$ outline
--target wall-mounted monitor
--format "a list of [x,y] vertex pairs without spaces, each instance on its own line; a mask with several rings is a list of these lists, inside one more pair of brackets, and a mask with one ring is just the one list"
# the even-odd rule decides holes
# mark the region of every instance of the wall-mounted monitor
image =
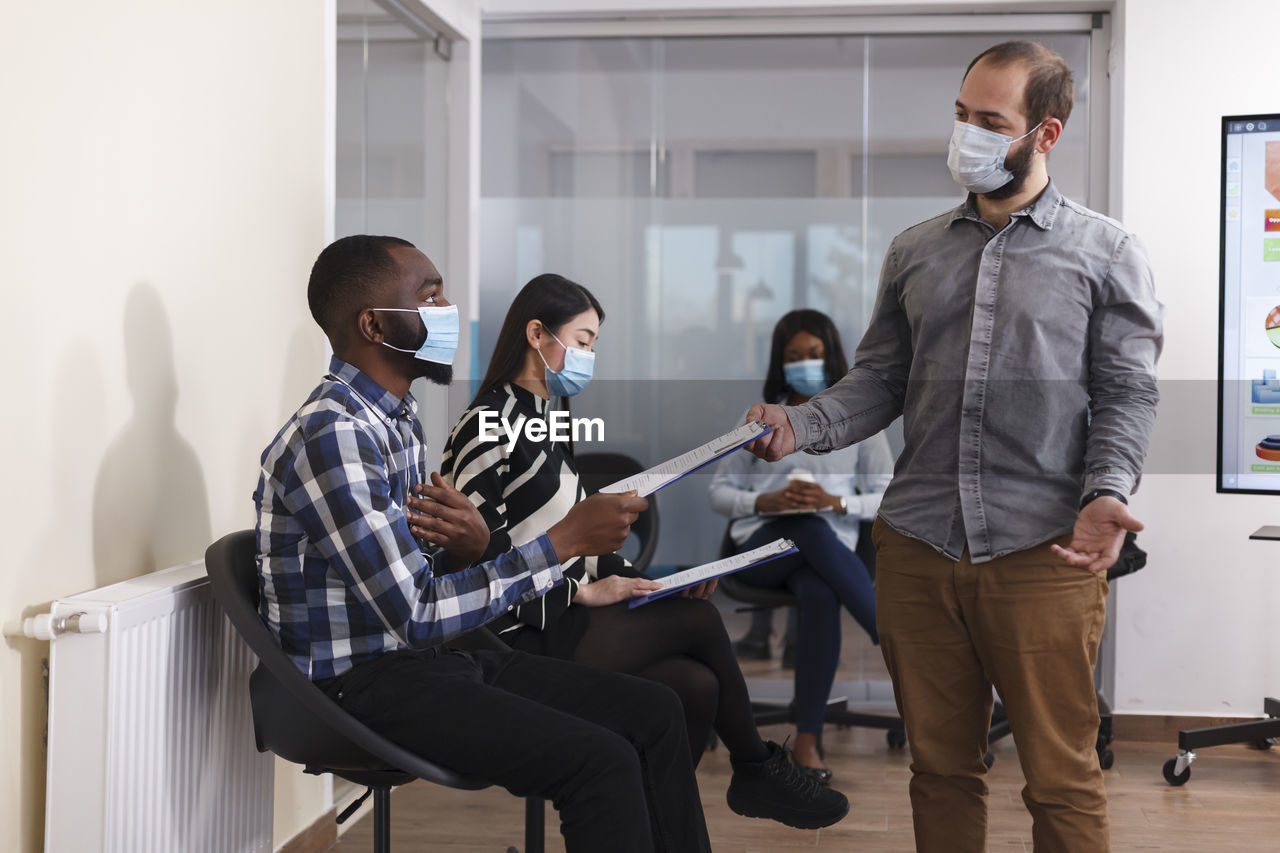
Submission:
[[1280,494],[1280,113],[1222,117],[1220,236],[1220,284],[1218,492]]

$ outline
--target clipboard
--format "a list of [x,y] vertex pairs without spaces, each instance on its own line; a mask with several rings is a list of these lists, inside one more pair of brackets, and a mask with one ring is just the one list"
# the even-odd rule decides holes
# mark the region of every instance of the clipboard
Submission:
[[753,441],[772,432],[771,427],[761,421],[754,421],[745,424],[703,445],[632,476],[601,488],[599,492],[609,494],[620,494],[635,490],[640,497],[646,497]]
[[790,539],[780,538],[758,548],[676,573],[661,579],[665,587],[650,594],[631,599],[628,606],[632,609],[668,596],[698,584],[794,553],[798,553],[798,549]]

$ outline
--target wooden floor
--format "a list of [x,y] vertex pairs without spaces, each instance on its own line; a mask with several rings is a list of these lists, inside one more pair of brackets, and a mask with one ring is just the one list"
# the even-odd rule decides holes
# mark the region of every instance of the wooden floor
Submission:
[[[1185,787],[1171,787],[1163,779],[1160,765],[1175,754],[1176,743],[1161,744],[1116,742],[1114,767],[1106,772],[1111,812],[1113,850],[1221,853],[1280,851],[1280,746],[1266,753],[1238,745],[1202,750]],[[909,750],[890,750],[881,731],[829,728],[823,737],[835,785],[850,797],[851,813],[843,822],[822,831],[797,831],[769,821],[746,819],[731,812],[723,800],[731,769],[723,747],[705,755],[698,769],[698,779],[713,848],[720,853],[766,853],[807,850],[874,851],[913,851],[910,805],[908,800]],[[392,798],[392,849],[396,851],[483,851],[501,853],[509,846],[523,847],[523,802],[498,789],[464,793],[419,782],[397,790]],[[1019,795],[1023,780],[1013,743],[1008,738],[995,746],[996,761],[989,775],[990,851],[1031,851],[1030,822]],[[847,618],[840,680],[885,678],[882,661],[862,632]],[[332,853],[363,853],[373,848],[367,816],[342,836]],[[776,662],[752,662],[742,666],[748,676],[783,675]],[[553,811],[548,807],[547,851],[564,851]],[[742,616],[725,609],[731,637],[746,630]],[[788,726],[763,728],[764,736],[780,741],[790,733]]]

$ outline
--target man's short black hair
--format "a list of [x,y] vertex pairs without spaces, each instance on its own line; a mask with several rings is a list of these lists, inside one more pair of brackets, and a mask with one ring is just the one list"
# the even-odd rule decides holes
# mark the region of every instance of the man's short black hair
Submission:
[[412,243],[397,237],[364,235],[352,235],[336,240],[322,251],[313,265],[308,286],[308,303],[312,316],[324,331],[331,336],[341,320],[353,311],[366,307],[376,283],[395,272],[396,262],[389,251],[393,247],[415,248]]

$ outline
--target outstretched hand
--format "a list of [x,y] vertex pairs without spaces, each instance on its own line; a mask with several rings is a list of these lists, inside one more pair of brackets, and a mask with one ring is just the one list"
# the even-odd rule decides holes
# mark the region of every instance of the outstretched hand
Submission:
[[797,450],[795,436],[786,413],[781,406],[773,404],[755,404],[749,411],[744,422],[764,421],[773,431],[746,445],[746,449],[762,459],[772,462],[777,461]]
[[1123,502],[1111,496],[1103,496],[1091,501],[1080,511],[1074,528],[1071,542],[1064,548],[1055,544],[1051,546],[1051,551],[1070,565],[1087,569],[1093,572],[1105,572],[1117,561],[1126,533],[1141,531],[1145,526],[1133,516]]

